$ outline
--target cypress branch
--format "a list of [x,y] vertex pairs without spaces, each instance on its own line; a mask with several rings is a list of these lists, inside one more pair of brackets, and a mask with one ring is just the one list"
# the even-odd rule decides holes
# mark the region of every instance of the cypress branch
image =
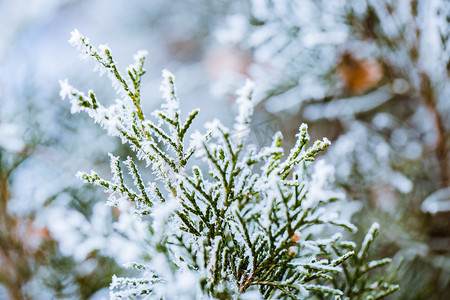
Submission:
[[[92,91],[87,97],[62,80],[61,96],[71,99],[73,112],[85,111],[112,135],[120,137],[157,177],[148,184],[135,161],[129,157],[125,162],[138,193],[126,186],[119,158],[110,154],[112,181],[102,179],[95,173],[78,175],[88,182],[102,186],[111,194],[110,203],[114,205],[122,201],[130,201],[144,205],[146,209],[136,209],[135,213],[148,216],[140,222],[147,222],[149,238],[142,237],[152,264],[158,265],[158,272],[149,272],[145,264],[135,265],[144,275],[138,278],[113,278],[111,298],[145,295],[160,299],[186,291],[177,289],[181,280],[193,280],[195,288],[189,291],[193,298],[204,297],[223,299],[237,298],[248,290],[259,291],[262,298],[302,299],[332,299],[342,296],[364,295],[375,298],[394,292],[397,287],[380,280],[376,290],[367,285],[367,271],[390,263],[389,259],[365,261],[370,247],[378,232],[378,226],[372,226],[357,255],[353,241],[342,241],[341,230],[356,231],[356,227],[347,220],[341,220],[334,214],[330,217],[331,202],[340,201],[332,191],[323,186],[315,176],[308,176],[306,170],[316,154],[329,146],[330,142],[325,138],[308,148],[309,137],[306,124],[300,126],[295,145],[283,160],[282,136],[279,132],[273,136],[271,145],[258,150],[253,146],[244,145],[246,139],[230,136],[230,130],[216,120],[207,124],[208,132],[203,135],[197,132],[192,135],[190,145],[186,145],[184,139],[199,112],[195,110],[189,114],[183,124],[180,120],[180,110],[175,88],[175,76],[164,70],[161,90],[165,102],[152,115],[156,122],[146,118],[140,105],[140,86],[144,60],[142,53],[135,58],[135,63],[127,71],[128,79],[122,77],[108,48],[101,53],[76,31],[72,40],[78,40],[80,48],[110,73],[116,91],[122,98],[113,109],[105,109]],[[253,84],[248,82],[238,93],[239,113],[233,128],[248,132],[253,110]],[[190,171],[185,167],[195,156],[209,166],[205,171],[194,165]],[[322,235],[317,234],[319,228],[328,230]],[[153,136],[163,143],[158,145]],[[316,163],[316,169],[324,166]]]

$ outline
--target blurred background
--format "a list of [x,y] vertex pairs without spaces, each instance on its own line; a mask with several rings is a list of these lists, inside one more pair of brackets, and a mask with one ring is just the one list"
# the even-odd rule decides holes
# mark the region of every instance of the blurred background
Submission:
[[129,234],[134,222],[116,210],[104,205],[107,196],[101,191],[81,184],[74,176],[77,171],[94,169],[105,176],[110,172],[107,151],[125,157],[129,151],[110,138],[84,115],[70,115],[70,104],[60,100],[58,80],[66,78],[80,90],[94,89],[104,103],[113,102],[116,96],[107,79],[92,72],[93,62],[79,60],[77,51],[67,43],[71,31],[76,28],[96,45],[107,43],[122,70],[131,63],[133,54],[142,49],[148,50],[143,88],[143,107],[148,114],[161,104],[159,88],[161,69],[166,68],[175,74],[183,112],[198,107],[202,110],[194,125],[201,129],[203,123],[217,117],[230,126],[235,114],[234,92],[249,77],[256,82],[255,98],[257,102],[254,128],[261,132],[281,130],[289,148],[301,123],[308,123],[313,138],[329,137],[333,144],[322,157],[336,168],[335,184],[357,208],[351,220],[361,228],[359,240],[373,221],[379,221],[382,229],[373,256],[394,258],[384,278],[400,284],[401,288],[391,299],[450,299],[450,3],[445,0],[215,0],[132,1],[80,0],[0,0],[0,299],[106,299],[111,276],[124,274],[123,263],[144,257],[139,236]]

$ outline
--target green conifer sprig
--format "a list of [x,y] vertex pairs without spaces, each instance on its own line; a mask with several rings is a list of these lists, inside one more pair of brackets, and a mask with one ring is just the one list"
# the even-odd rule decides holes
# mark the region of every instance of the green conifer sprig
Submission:
[[[127,80],[120,74],[108,48],[103,46],[98,50],[89,44],[89,40],[74,30],[70,41],[99,63],[99,73],[108,72],[116,90],[122,98],[107,109],[93,96],[88,97],[61,80],[61,96],[71,99],[73,112],[85,111],[114,136],[118,136],[134,150],[138,159],[144,160],[156,176],[156,182],[147,183],[130,157],[124,163],[133,181],[133,188],[125,184],[120,159],[110,153],[112,180],[101,179],[95,172],[77,174],[86,181],[104,187],[110,194],[109,204],[114,205],[125,201],[134,203],[135,213],[148,216],[141,221],[149,223],[148,254],[153,270],[139,263],[131,266],[143,272],[143,278],[113,278],[110,297],[117,298],[145,295],[153,298],[194,297],[204,296],[219,299],[239,298],[248,291],[258,291],[262,298],[282,298],[303,299],[314,296],[325,299],[344,297],[360,285],[360,275],[389,261],[384,260],[365,263],[366,253],[378,229],[371,230],[358,254],[354,242],[343,241],[341,232],[324,239],[318,239],[323,228],[334,231],[340,228],[354,233],[356,226],[330,212],[330,203],[340,200],[339,195],[325,187],[320,168],[326,168],[320,163],[316,165],[316,172],[310,180],[305,170],[318,152],[325,150],[330,143],[326,138],[307,147],[309,137],[306,124],[300,126],[296,143],[289,153],[284,152],[281,133],[276,133],[270,146],[260,149],[244,143],[253,110],[252,97],[253,85],[249,81],[238,92],[239,113],[233,128],[241,133],[238,137],[217,120],[205,124],[206,134],[194,132],[186,142],[186,135],[199,111],[194,109],[182,123],[179,103],[175,88],[175,77],[169,72],[164,70],[161,88],[165,102],[152,114],[156,122],[146,118],[140,106],[140,81],[144,73],[142,52],[135,59],[135,64],[129,67]],[[206,170],[188,163],[194,157],[208,166]],[[355,271],[351,274],[346,264],[351,259],[356,259]],[[193,282],[195,288],[184,289],[182,282]],[[386,291],[385,285],[380,281],[379,287]],[[343,272],[345,280],[338,281]]]
[[[385,265],[391,262],[391,258],[386,258],[378,260],[372,260],[367,262],[368,251],[377,236],[379,232],[379,223],[374,223],[368,231],[364,239],[360,249],[357,254],[353,256],[350,260],[343,262],[342,266],[344,278],[338,285],[345,295],[342,299],[370,299],[380,299],[388,295],[393,293],[399,289],[398,285],[385,282],[380,278],[374,282],[370,282],[369,278],[369,272],[374,269]],[[339,255],[340,250],[333,246],[335,253]]]

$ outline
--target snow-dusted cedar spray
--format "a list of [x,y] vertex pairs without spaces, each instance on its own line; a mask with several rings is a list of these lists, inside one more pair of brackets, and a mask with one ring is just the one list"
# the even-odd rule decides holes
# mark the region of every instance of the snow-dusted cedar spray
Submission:
[[[137,159],[143,160],[155,175],[155,181],[147,183],[130,156],[124,162],[110,153],[112,180],[103,179],[94,172],[77,174],[85,181],[104,187],[110,195],[109,204],[131,203],[134,210],[148,226],[148,234],[142,237],[148,260],[141,263],[131,263],[130,267],[141,271],[141,277],[113,278],[110,295],[112,299],[135,297],[158,299],[251,299],[271,298],[312,299],[354,299],[359,297],[378,299],[395,291],[399,287],[381,280],[370,280],[367,271],[388,263],[390,259],[365,262],[367,251],[378,231],[378,225],[372,226],[360,250],[353,242],[343,240],[343,232],[356,232],[356,227],[347,220],[340,219],[333,202],[343,201],[341,193],[328,189],[326,177],[334,170],[322,162],[315,165],[314,173],[310,180],[305,170],[318,152],[323,151],[331,143],[325,138],[308,147],[309,137],[306,124],[300,126],[296,144],[288,153],[283,152],[281,132],[274,134],[271,145],[258,150],[255,146],[243,145],[253,111],[252,93],[254,84],[249,81],[238,92],[239,111],[233,129],[245,133],[237,138],[217,119],[205,124],[207,131],[203,134],[197,131],[188,136],[189,129],[199,111],[194,110],[182,121],[179,102],[176,93],[174,75],[165,70],[161,87],[164,102],[159,110],[153,111],[151,119],[146,117],[140,105],[140,88],[145,52],[139,52],[125,77],[119,72],[107,46],[96,48],[90,44],[88,39],[75,30],[70,40],[82,53],[83,57],[92,57],[97,63],[100,74],[107,73],[120,99],[109,107],[104,107],[92,91],[85,94],[70,86],[67,80],[61,81],[61,97],[70,99],[73,112],[85,111],[111,135],[118,137],[136,153]],[[122,163],[133,179],[133,186],[125,185]],[[203,171],[195,162],[205,162],[208,167]]]

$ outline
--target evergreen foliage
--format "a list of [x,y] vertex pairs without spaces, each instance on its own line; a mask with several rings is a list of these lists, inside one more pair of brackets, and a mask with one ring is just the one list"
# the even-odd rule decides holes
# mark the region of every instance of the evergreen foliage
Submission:
[[386,224],[379,251],[385,255],[387,250],[396,262],[396,279],[402,287],[398,299],[446,299],[450,297],[450,227],[449,223],[450,175],[450,79],[450,6],[447,0],[408,0],[402,1],[380,0],[347,1],[337,0],[276,0],[251,0],[251,12],[242,12],[239,16],[250,21],[236,42],[242,48],[251,50],[255,62],[248,70],[259,86],[267,87],[259,96],[261,106],[271,113],[283,114],[289,131],[289,122],[294,129],[299,119],[308,121],[313,130],[312,135],[326,135],[334,142],[325,155],[325,160],[336,168],[336,184],[346,190],[347,199],[356,199],[363,208],[352,220],[359,226],[365,227],[376,219]]
[[11,192],[10,179],[11,175],[26,159],[30,155],[31,149],[27,148],[23,149],[22,153],[14,153],[13,149],[7,149],[0,146],[0,260],[2,267],[0,270],[0,284],[7,290],[8,294],[11,299],[19,299],[28,298],[29,294],[25,287],[33,278],[38,268],[47,261],[47,256],[54,251],[54,242],[50,237],[46,228],[36,228],[34,221],[32,216],[27,216],[17,217],[8,212],[8,205],[11,199]]
[[[9,135],[10,144],[4,143],[0,144],[0,289],[0,298],[15,300],[25,299],[68,298],[79,297],[86,300],[99,290],[108,285],[110,276],[122,270],[113,259],[96,252],[91,253],[81,261],[75,261],[73,257],[65,255],[60,249],[61,245],[56,239],[48,227],[43,225],[40,221],[41,216],[32,208],[25,212],[19,211],[15,207],[18,201],[14,192],[18,185],[14,177],[20,168],[34,158],[35,153],[39,143],[40,133],[33,132],[33,138]],[[84,210],[84,216],[89,222],[92,217],[91,207],[96,199],[84,188],[61,188],[41,206],[37,207],[42,210],[51,207],[61,213],[60,209],[55,208],[56,197],[68,198],[72,206],[71,215]],[[83,266],[94,264],[96,269],[83,270]],[[0,123],[0,125],[13,129],[14,123]],[[26,204],[32,207],[32,202]],[[77,232],[71,232],[74,236]]]
[[[84,56],[94,58],[100,74],[107,73],[120,99],[108,107],[104,107],[92,90],[86,94],[70,86],[67,80],[61,81],[61,97],[70,99],[73,112],[85,111],[112,136],[117,136],[135,152],[137,159],[145,162],[155,176],[155,180],[151,183],[142,176],[134,159],[129,156],[125,161],[110,153],[112,180],[103,179],[95,172],[77,174],[85,181],[104,188],[110,194],[108,204],[126,209],[126,202],[148,227],[148,233],[142,237],[149,262],[130,263],[130,267],[140,271],[140,277],[114,277],[110,289],[111,298],[146,297],[154,299],[192,299],[202,297],[220,299],[244,299],[253,295],[257,298],[326,299],[379,299],[397,290],[398,286],[381,279],[370,278],[371,270],[389,263],[391,259],[372,260],[368,259],[368,251],[379,231],[378,224],[373,224],[360,247],[343,237],[343,232],[355,232],[358,228],[340,216],[332,204],[343,200],[340,193],[327,189],[327,176],[332,171],[322,162],[315,163],[315,173],[309,176],[308,170],[317,153],[326,149],[331,143],[325,138],[308,147],[309,137],[306,123],[300,126],[295,146],[287,154],[282,147],[281,133],[274,134],[271,145],[259,149],[245,143],[250,131],[248,126],[253,112],[253,84],[249,81],[237,92],[239,112],[232,130],[216,119],[205,124],[207,131],[204,135],[197,130],[188,136],[189,129],[200,110],[192,110],[184,120],[181,115],[180,105],[176,92],[174,75],[164,69],[161,89],[164,101],[160,109],[153,112],[151,119],[146,117],[141,107],[140,81],[145,72],[143,65],[146,52],[140,51],[124,76],[120,73],[108,47],[103,45],[96,48],[75,29],[70,40]],[[133,180],[133,185],[127,184],[125,169]],[[207,168],[198,167],[203,162]]]

